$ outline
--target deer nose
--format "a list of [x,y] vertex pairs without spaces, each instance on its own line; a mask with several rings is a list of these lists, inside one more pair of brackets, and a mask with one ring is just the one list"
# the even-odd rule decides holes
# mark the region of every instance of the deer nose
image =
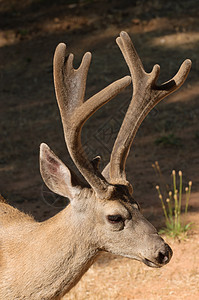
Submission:
[[167,264],[170,260],[172,256],[173,253],[172,250],[168,244],[165,244],[165,249],[164,251],[160,251],[157,258],[158,263],[162,265]]

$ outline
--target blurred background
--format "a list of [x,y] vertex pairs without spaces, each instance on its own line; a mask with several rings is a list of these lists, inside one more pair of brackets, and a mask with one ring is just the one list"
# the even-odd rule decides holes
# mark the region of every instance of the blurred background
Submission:
[[[198,154],[199,144],[199,61],[199,2],[192,0],[161,1],[155,0],[125,0],[121,1],[111,0],[56,0],[0,0],[0,165],[0,192],[10,204],[32,214],[38,220],[43,220],[55,214],[67,204],[67,200],[55,195],[46,188],[41,178],[39,170],[39,146],[41,142],[46,142],[64,162],[75,170],[67,151],[64,141],[62,127],[54,91],[52,69],[53,54],[58,42],[67,43],[68,51],[75,54],[74,64],[77,68],[85,51],[92,51],[92,59],[87,82],[86,99],[112,82],[130,73],[115,41],[121,30],[128,32],[144,64],[146,71],[150,72],[154,64],[158,63],[162,67],[158,83],[166,81],[173,77],[184,59],[190,58],[193,64],[190,74],[180,90],[166,98],[153,110],[142,124],[134,142],[127,163],[127,175],[134,188],[134,198],[141,204],[144,213],[152,223],[159,227],[163,224],[163,217],[160,203],[155,189],[158,179],[152,167],[153,162],[158,161],[166,182],[170,182],[172,169],[183,171],[183,183],[193,180],[193,195],[190,201],[190,212],[191,220],[198,220],[199,198],[199,158]],[[128,87],[117,97],[98,111],[84,126],[82,140],[89,159],[101,154],[103,160],[101,165],[102,169],[108,162],[113,144],[131,98],[132,87]],[[115,293],[114,299],[135,299],[124,295],[118,298]],[[84,298],[74,297],[70,299],[90,299],[87,294]],[[108,296],[96,298],[92,295],[92,299],[109,299]],[[137,269],[136,274],[147,275]]]

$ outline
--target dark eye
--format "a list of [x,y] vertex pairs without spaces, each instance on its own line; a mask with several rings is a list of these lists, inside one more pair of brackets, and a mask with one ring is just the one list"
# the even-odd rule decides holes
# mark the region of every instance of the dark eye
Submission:
[[123,221],[123,217],[122,216],[118,214],[119,215],[108,215],[108,217],[107,217],[109,222],[114,224],[115,223],[119,223]]

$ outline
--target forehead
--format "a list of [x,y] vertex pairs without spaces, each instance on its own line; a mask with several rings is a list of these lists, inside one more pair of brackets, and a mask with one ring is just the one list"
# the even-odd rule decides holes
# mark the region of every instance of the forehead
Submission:
[[126,187],[124,188],[119,186],[119,189],[117,186],[115,191],[109,199],[104,199],[100,201],[102,205],[107,211],[112,210],[118,211],[118,213],[123,211],[123,212],[127,211],[130,212],[136,208],[137,209],[138,209],[138,205],[137,203],[132,196],[128,191]]
[[114,200],[108,200],[104,201],[103,205],[100,209],[100,210],[103,214],[110,215],[122,215],[122,217],[127,219],[131,218],[138,209],[138,207],[135,201],[129,202],[116,199]]
[[129,190],[128,186],[117,184],[119,185],[114,185],[113,188],[112,192],[109,199],[111,200],[115,200],[119,201],[123,203],[133,204],[136,203],[136,202],[133,197]]

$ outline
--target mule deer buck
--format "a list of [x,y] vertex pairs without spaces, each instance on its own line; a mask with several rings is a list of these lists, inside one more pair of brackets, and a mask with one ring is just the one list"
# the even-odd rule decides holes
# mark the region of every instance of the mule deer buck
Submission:
[[[122,32],[116,41],[120,48],[128,66],[131,74],[111,84],[85,102],[84,98],[87,74],[91,59],[91,53],[85,54],[78,69],[73,69],[73,54],[66,54],[66,45],[62,43],[58,45],[54,58],[54,78],[56,95],[61,115],[66,143],[72,160],[86,180],[88,185],[83,184],[79,178],[54,154],[46,144],[41,144],[40,155],[40,168],[43,179],[47,186],[54,192],[70,199],[70,204],[58,214],[44,222],[37,222],[31,217],[4,203],[0,203],[0,299],[16,300],[21,299],[35,300],[48,299],[59,299],[64,295],[76,284],[91,265],[100,251],[104,251],[141,261],[151,267],[162,267],[170,261],[172,254],[172,250],[158,234],[155,228],[145,219],[132,195],[132,186],[126,178],[125,169],[126,159],[137,130],[145,117],[154,106],[162,99],[180,87],[188,75],[191,65],[191,60],[185,60],[176,75],[169,81],[161,85],[155,85],[161,68],[155,64],[151,73],[146,73],[130,39],[126,32]],[[110,100],[124,88],[131,83],[131,78],[134,86],[132,99],[112,151],[109,163],[103,171],[99,172],[99,156],[89,161],[84,152],[80,137],[82,128],[87,119],[103,105]]]

